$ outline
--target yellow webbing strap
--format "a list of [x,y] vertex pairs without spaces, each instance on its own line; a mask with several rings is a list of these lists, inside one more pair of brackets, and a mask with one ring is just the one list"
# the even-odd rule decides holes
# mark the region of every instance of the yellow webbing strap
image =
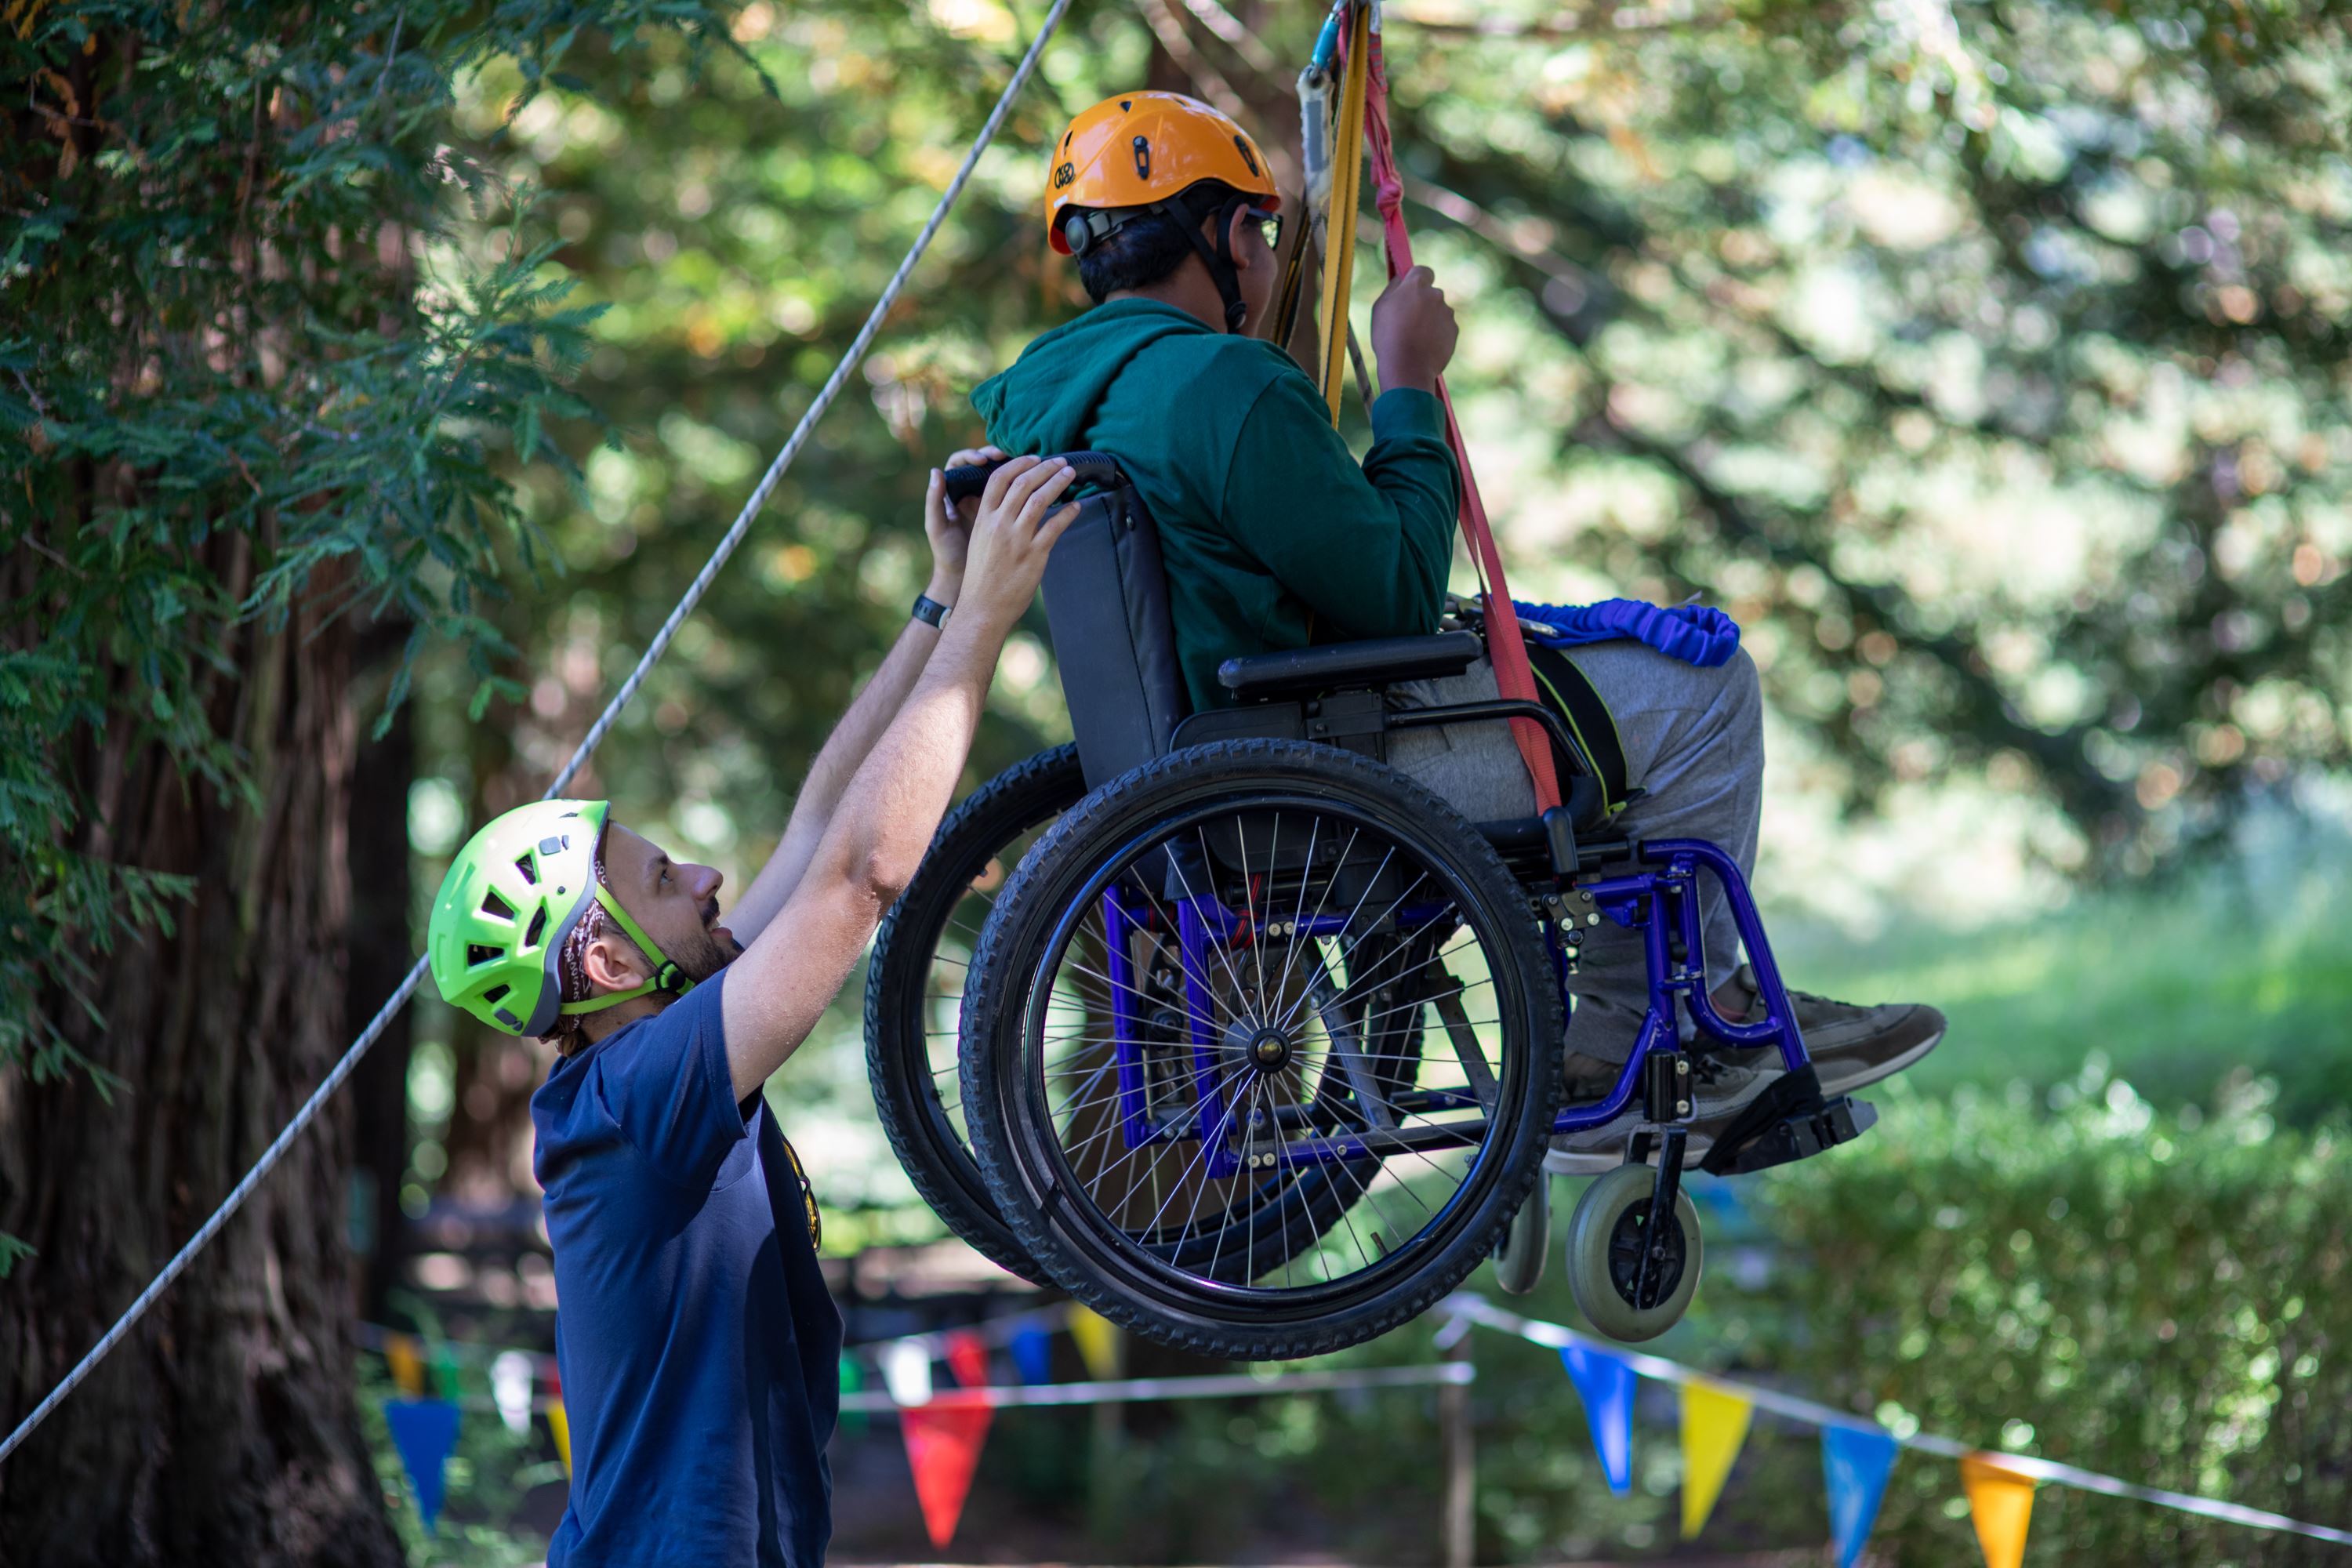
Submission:
[[1360,3],[1352,7],[1342,89],[1333,142],[1331,191],[1324,231],[1328,254],[1324,257],[1319,319],[1322,336],[1320,384],[1336,427],[1339,420],[1348,351],[1348,314],[1355,252],[1355,223],[1360,205],[1363,157],[1363,126],[1369,79],[1370,5]]
[[1306,220],[1302,210],[1299,219],[1286,226],[1286,256],[1270,326],[1266,334],[1267,340],[1286,352],[1297,327],[1299,308],[1303,294],[1303,277],[1306,257],[1310,242],[1311,224]]

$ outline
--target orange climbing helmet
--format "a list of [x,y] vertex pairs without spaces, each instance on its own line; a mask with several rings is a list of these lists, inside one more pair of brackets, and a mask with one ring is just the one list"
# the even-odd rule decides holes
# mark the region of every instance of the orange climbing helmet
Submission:
[[[1075,255],[1115,229],[1130,210],[1152,210],[1203,181],[1219,181],[1268,211],[1279,210],[1280,195],[1265,156],[1249,135],[1231,118],[1185,94],[1144,89],[1117,95],[1079,112],[1052,150],[1046,177],[1046,216],[1050,246],[1059,254]],[[1070,208],[1103,215],[1091,222]]]

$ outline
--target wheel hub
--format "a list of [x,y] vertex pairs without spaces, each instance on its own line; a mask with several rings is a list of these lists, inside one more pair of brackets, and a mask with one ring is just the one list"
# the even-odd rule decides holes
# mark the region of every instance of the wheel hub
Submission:
[[[1651,1225],[1647,1201],[1633,1205],[1620,1216],[1610,1239],[1610,1275],[1620,1296],[1637,1309],[1646,1310],[1669,1298],[1679,1283],[1685,1261],[1686,1244],[1678,1218],[1670,1215],[1662,1225]],[[1636,1292],[1636,1280],[1640,1278],[1644,1252],[1648,1258],[1647,1289]]]
[[1263,1072],[1276,1072],[1290,1063],[1295,1046],[1288,1033],[1278,1026],[1238,1022],[1227,1031],[1228,1048],[1241,1060]]

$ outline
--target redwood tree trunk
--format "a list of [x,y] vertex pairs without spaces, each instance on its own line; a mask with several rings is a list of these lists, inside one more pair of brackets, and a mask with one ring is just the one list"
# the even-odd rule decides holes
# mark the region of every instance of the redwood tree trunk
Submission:
[[[404,704],[380,740],[362,739],[347,805],[351,915],[343,1037],[355,1038],[402,980],[413,962],[416,945],[410,929],[413,881],[407,830],[407,797],[415,774],[414,709]],[[406,1083],[414,1048],[413,1009],[404,1008],[392,1020],[341,1091],[352,1111],[353,1219],[362,1239],[356,1264],[358,1312],[374,1323],[387,1321],[388,1300],[407,1256],[407,1222],[398,1196],[411,1150]],[[353,704],[362,717],[380,710],[405,638],[405,622],[363,622],[354,654],[359,665]]]
[[[91,1344],[217,1203],[332,1064],[343,1045],[349,888],[345,835],[357,728],[348,694],[352,632],[299,607],[281,630],[251,624],[223,634],[236,677],[213,689],[214,722],[249,752],[256,799],[229,798],[180,776],[168,757],[117,724],[72,760],[100,809],[85,828],[91,848],[125,863],[194,875],[198,890],[173,930],[97,961],[110,1026],[102,1034],[50,995],[50,1014],[116,1081],[110,1098],[85,1075],[0,1082],[0,1224],[38,1249],[0,1289],[0,1415],[12,1426]],[[213,1244],[83,1386],[0,1469],[0,1563],[53,1568],[80,1564],[394,1565],[401,1558],[355,1410],[346,1216],[352,1113],[347,1100],[331,1107]],[[242,537],[215,535],[207,566],[233,583],[250,575]],[[316,606],[335,591],[328,573],[305,595]]]

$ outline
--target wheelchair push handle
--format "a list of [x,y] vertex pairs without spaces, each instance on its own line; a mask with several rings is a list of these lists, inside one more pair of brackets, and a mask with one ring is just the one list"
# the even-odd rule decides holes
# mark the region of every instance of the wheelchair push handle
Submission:
[[[1116,458],[1107,454],[1089,451],[1074,451],[1057,455],[1072,466],[1077,485],[1092,488],[1108,488],[1120,482],[1122,476]],[[953,501],[981,497],[988,479],[999,464],[982,464],[948,468],[944,476],[946,494]]]

